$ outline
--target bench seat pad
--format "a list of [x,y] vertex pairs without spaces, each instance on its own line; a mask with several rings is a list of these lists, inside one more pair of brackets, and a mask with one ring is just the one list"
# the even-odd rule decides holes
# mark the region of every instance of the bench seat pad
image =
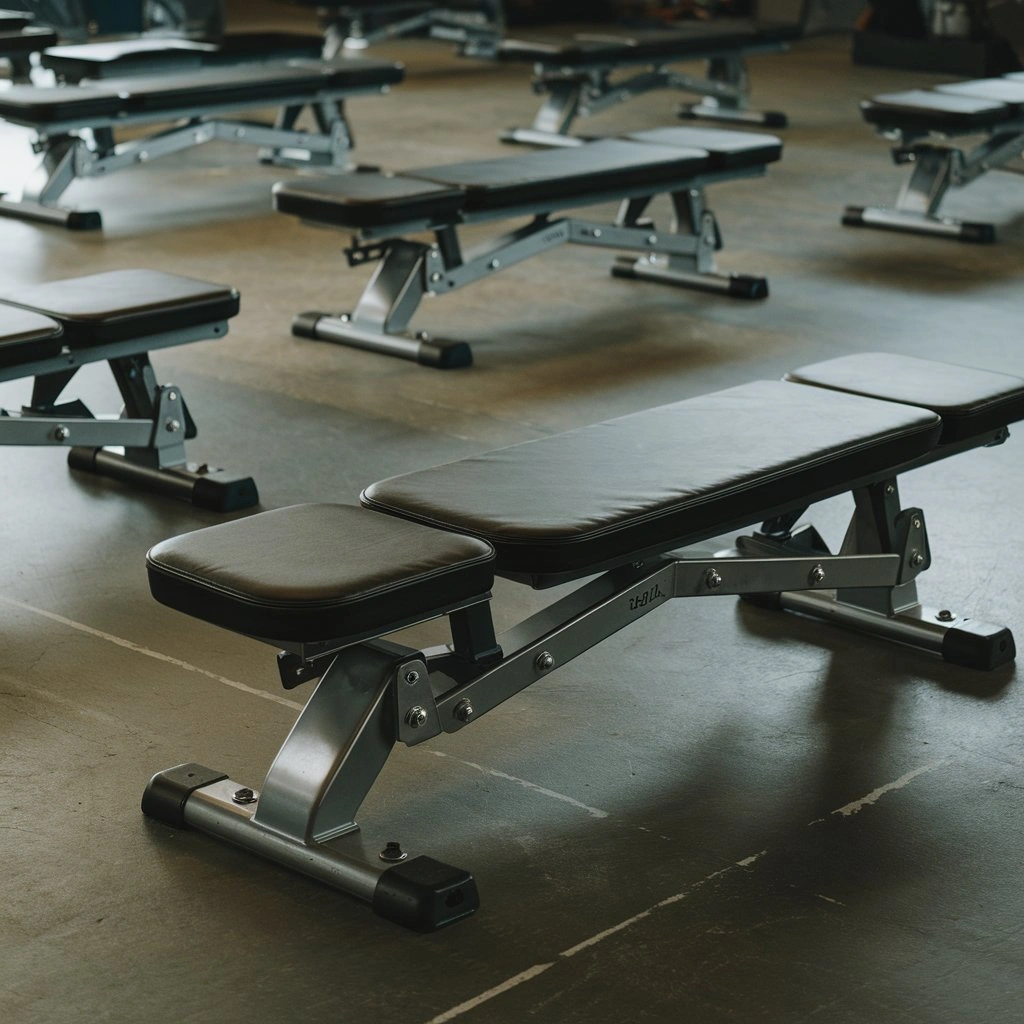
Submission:
[[26,12],[22,11],[5,9],[0,9],[0,31],[15,31],[25,27],[32,21],[32,16]]
[[1015,111],[1004,102],[972,96],[923,90],[909,90],[904,92],[883,94],[861,103],[862,116],[868,124],[912,130],[967,133],[973,131],[988,129],[1011,118]]
[[201,66],[205,53],[214,52],[217,48],[215,44],[183,39],[141,38],[48,47],[40,56],[40,65],[60,75],[73,75],[77,77],[101,78],[112,76],[120,76],[155,68],[162,70]]
[[514,577],[581,576],[758,522],[824,491],[845,490],[854,479],[883,472],[930,451],[939,437],[941,421],[930,411],[778,381],[760,381],[373,484],[361,496],[366,507],[488,540],[497,549],[497,573]]
[[36,52],[56,44],[59,39],[55,31],[41,27],[30,27],[15,31],[9,31],[0,25],[0,57],[13,57]]
[[935,87],[935,91],[945,94],[966,96],[978,99],[1001,102],[1015,109],[1015,113],[1019,114],[1024,102],[1024,81],[1013,81],[1006,78],[988,78],[940,85]]
[[710,156],[711,166],[717,170],[737,170],[775,162],[781,159],[783,146],[781,138],[763,133],[699,127],[668,127],[635,132],[624,136],[627,140],[662,145],[693,148],[706,151]]
[[713,23],[694,22],[674,28],[655,28],[643,30],[617,31],[611,26],[591,34],[579,34],[567,37],[556,32],[538,33],[522,38],[504,40],[497,51],[500,61],[529,62],[560,68],[583,67],[597,63],[623,65],[656,61],[683,61],[727,52],[785,43],[800,37],[802,29],[795,23],[764,23],[739,19],[722,19]]
[[62,329],[60,324],[49,318],[36,313],[0,304],[0,369],[12,367],[55,357],[62,351],[61,341]]
[[943,427],[940,443],[948,444],[979,436],[1024,419],[1024,379],[1006,374],[889,353],[863,353],[837,358],[800,368],[786,375],[787,380],[931,409],[942,417]]
[[232,288],[153,270],[131,269],[102,273],[41,284],[0,289],[0,301],[52,318],[64,327],[64,342],[73,347],[89,347],[105,343],[148,337],[176,330],[216,323],[236,315],[239,309],[239,294]]
[[367,59],[347,59],[343,62],[291,62],[276,64],[244,64],[228,67],[200,68],[186,75],[165,74],[88,82],[72,87],[42,88],[18,85],[0,93],[0,118],[28,126],[41,126],[56,122],[193,110],[201,114],[204,108],[220,108],[236,104],[271,105],[328,92],[343,93],[351,90],[381,87],[399,82],[405,73],[401,65]]
[[274,641],[312,642],[379,634],[488,595],[493,582],[494,552],[486,542],[380,516],[356,507],[331,504],[309,504],[284,508],[166,540],[149,551],[147,565],[152,593],[160,602],[225,628]]

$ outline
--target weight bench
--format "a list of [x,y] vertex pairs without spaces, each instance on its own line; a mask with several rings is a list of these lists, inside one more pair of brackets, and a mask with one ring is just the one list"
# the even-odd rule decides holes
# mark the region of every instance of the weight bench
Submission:
[[[251,507],[259,500],[253,479],[186,461],[185,441],[196,436],[196,427],[178,386],[158,383],[148,352],[227,334],[227,321],[239,311],[239,296],[235,289],[151,270],[123,270],[14,289],[0,289],[0,383],[33,377],[31,401],[19,411],[0,410],[0,445],[69,446],[69,465],[190,501],[196,506],[224,513]],[[81,400],[60,400],[81,366],[106,360],[125,404],[120,416],[95,416]]]
[[[784,113],[749,110],[749,77],[745,59],[751,54],[783,52],[789,43],[802,35],[802,24],[772,24],[726,19],[710,23],[695,22],[679,28],[650,29],[631,32],[611,31],[571,38],[541,35],[533,39],[506,39],[498,50],[497,59],[507,62],[528,62],[534,66],[533,91],[545,97],[530,128],[512,128],[501,134],[502,141],[538,145],[571,145],[569,132],[577,116],[588,117],[653,90],[672,89],[704,97],[698,102],[684,104],[678,116],[784,128],[788,122]],[[673,65],[690,61],[706,61],[707,73],[703,78],[673,69]],[[627,78],[616,77],[620,70],[635,71]]]
[[[847,206],[842,217],[843,225],[871,227],[943,237],[967,242],[988,243],[995,241],[995,226],[989,223],[963,221],[940,215],[939,208],[949,188],[966,186],[991,169],[1021,170],[1020,160],[1024,147],[1024,74],[1015,73],[996,78],[962,82],[877,96],[861,104],[864,120],[893,142],[893,162],[912,165],[910,175],[900,192],[894,208]],[[982,135],[986,138],[967,152],[946,140],[967,135]]]
[[57,33],[47,28],[28,26],[29,16],[13,12],[2,11],[0,15],[0,60],[6,60],[11,67],[11,80],[17,83],[27,83],[30,78],[32,55],[58,43]]
[[[277,661],[285,688],[320,679],[258,791],[195,763],[154,775],[144,794],[143,811],[167,824],[206,831],[372,903],[378,914],[424,932],[465,917],[478,906],[472,875],[358,832],[356,813],[396,743],[410,745],[467,727],[509,698],[670,599],[740,595],[774,607],[791,608],[929,652],[957,665],[992,670],[1016,657],[1010,630],[918,603],[916,581],[933,557],[922,509],[901,507],[897,476],[962,451],[1004,443],[1008,424],[1024,418],[1024,379],[899,356],[855,355],[803,368],[782,381],[756,382],[376,483],[362,493],[363,508],[329,504],[294,505],[168,540],[151,549],[146,564],[156,600],[204,621],[284,648]],[[499,636],[493,628],[490,591],[494,574],[538,589],[596,576]],[[848,490],[856,501],[851,525],[839,553],[831,553],[811,526],[796,526],[809,505]],[[419,651],[382,638],[410,624],[445,616],[452,643]],[[759,523],[731,555],[698,552],[690,546]]]
[[[615,276],[655,281],[753,299],[767,296],[767,282],[761,277],[717,274],[713,253],[723,245],[717,221],[705,203],[704,187],[721,180],[763,175],[767,164],[781,157],[781,140],[767,135],[707,129],[667,128],[591,142],[583,146],[407,171],[394,176],[369,172],[322,180],[304,178],[275,185],[275,208],[313,224],[354,229],[355,236],[346,254],[350,266],[381,261],[351,314],[301,313],[293,323],[293,334],[381,352],[443,369],[471,364],[469,345],[405,330],[425,295],[439,296],[492,275],[532,256],[567,243],[637,251],[642,257],[620,257],[611,270]],[[519,217],[530,217],[530,223],[463,252],[458,235],[459,226]],[[553,213],[613,200],[622,202],[613,224]],[[667,192],[673,204],[674,222],[668,231],[659,231],[645,213],[653,197]],[[434,233],[434,243],[409,240],[401,236],[427,231]]]
[[285,0],[295,5],[317,8],[324,33],[324,57],[333,58],[345,51],[357,51],[378,43],[404,37],[422,37],[456,43],[464,56],[493,57],[497,50],[504,30],[504,14],[501,0],[464,0],[445,4],[431,3],[424,0],[359,0],[353,3],[325,3],[320,0]]
[[53,72],[59,82],[77,84],[86,79],[107,79],[137,75],[181,72],[205,67],[293,60],[316,60],[321,57],[322,41],[319,36],[294,33],[255,33],[229,34],[215,41],[151,36],[120,40],[49,47],[40,54],[40,65]]
[[[18,85],[0,93],[0,118],[35,130],[40,163],[19,197],[0,199],[0,215],[80,229],[99,229],[102,220],[98,211],[78,212],[59,205],[58,200],[76,179],[102,176],[213,140],[260,146],[264,160],[290,165],[343,167],[352,141],[342,102],[352,96],[386,92],[404,76],[402,66],[393,63],[355,59],[337,63],[305,62],[198,69],[188,74],[150,75],[135,79],[83,83],[79,86],[44,88]],[[263,106],[280,108],[274,125],[228,116]],[[119,129],[170,123],[172,127],[141,137],[135,134],[121,143],[115,139]],[[298,129],[297,120],[307,106],[315,120],[315,129]]]

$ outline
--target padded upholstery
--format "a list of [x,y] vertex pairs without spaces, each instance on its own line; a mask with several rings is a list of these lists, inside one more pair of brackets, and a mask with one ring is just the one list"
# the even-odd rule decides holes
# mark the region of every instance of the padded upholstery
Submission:
[[40,64],[61,76],[98,78],[163,69],[177,69],[200,66],[205,53],[217,50],[214,44],[182,39],[164,38],[137,38],[104,42],[49,47],[40,56]]
[[91,119],[192,109],[197,111],[251,102],[255,106],[278,103],[323,92],[338,92],[389,85],[401,81],[404,72],[400,64],[364,59],[347,59],[343,62],[293,62],[278,64],[244,64],[232,67],[199,69],[187,75],[148,75],[137,78],[87,83],[71,88],[39,88],[32,86],[16,86],[0,93],[0,117],[15,123],[34,127],[72,119],[86,123]]
[[315,222],[355,228],[400,224],[423,220],[444,224],[456,222],[466,199],[462,189],[444,187],[410,177],[368,173],[357,173],[340,176],[317,178],[305,177],[278,183],[273,188],[275,209]]
[[7,57],[14,57],[34,53],[57,43],[58,39],[57,33],[49,29],[40,27],[30,27],[15,31],[8,31],[0,25],[0,58]]
[[313,642],[382,633],[487,594],[493,582],[493,550],[481,540],[398,521],[345,505],[309,504],[280,509],[164,541],[149,552],[147,562],[151,591],[160,602],[220,626],[275,641]]
[[1009,118],[1014,111],[1002,102],[972,96],[921,90],[910,90],[903,92],[882,94],[860,104],[865,122],[872,124],[924,131],[934,130],[965,133],[976,130],[985,130]]
[[367,488],[361,499],[368,508],[486,539],[497,549],[497,574],[517,577],[580,576],[763,520],[783,509],[848,487],[851,480],[883,472],[930,451],[938,439],[942,423],[934,412],[782,382],[760,381],[384,481]]
[[935,86],[935,91],[955,95],[969,96],[978,99],[1001,102],[1013,107],[1016,113],[1020,113],[1020,108],[1024,103],[1024,81],[1012,81],[1005,78],[989,78]]
[[778,137],[762,133],[698,127],[667,127],[626,134],[625,139],[647,143],[700,149],[709,152],[711,165],[715,170],[736,170],[778,161],[782,156],[783,143]]
[[569,38],[551,33],[538,33],[526,38],[503,40],[498,52],[499,60],[536,63],[559,69],[601,64],[624,65],[657,61],[673,62],[696,59],[721,53],[781,44],[799,37],[803,33],[799,25],[786,23],[760,23],[735,19],[724,19],[713,23],[688,23],[685,27],[631,31],[616,31],[613,27],[592,35],[579,35]]
[[35,313],[0,304],[0,369],[17,366],[58,356],[61,350],[61,325],[53,320]]
[[609,139],[579,147],[544,150],[503,158],[438,166],[406,172],[406,176],[466,190],[466,212],[484,212],[526,205],[537,212],[563,205],[584,205],[609,192],[633,194],[645,186],[661,186],[694,176],[707,165],[707,155],[703,150],[647,145]]
[[23,28],[31,22],[32,16],[26,12],[17,10],[0,9],[0,30],[7,32],[12,32]]
[[942,443],[951,443],[987,433],[1024,418],[1024,379],[1005,374],[893,354],[866,353],[841,357],[800,368],[786,375],[787,380],[918,406],[938,413],[943,419]]
[[64,341],[73,347],[87,347],[109,342],[148,337],[175,330],[214,323],[236,316],[239,308],[239,294],[232,288],[153,270],[133,269],[102,273],[30,286],[0,289],[0,301],[50,317],[64,325]]

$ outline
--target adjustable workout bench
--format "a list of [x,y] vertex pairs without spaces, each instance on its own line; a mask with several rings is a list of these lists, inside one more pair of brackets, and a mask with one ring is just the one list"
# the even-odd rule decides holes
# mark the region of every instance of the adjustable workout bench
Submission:
[[[69,447],[69,465],[190,501],[197,506],[225,513],[253,506],[259,499],[252,478],[235,476],[205,464],[197,466],[186,460],[185,441],[196,436],[196,427],[178,387],[158,382],[148,352],[227,334],[227,320],[238,313],[239,295],[234,289],[150,270],[122,270],[0,292],[0,382],[34,377],[31,403],[15,413],[0,409],[0,445],[53,445]],[[125,404],[120,417],[94,416],[80,400],[60,401],[62,395],[82,365],[106,360]],[[123,455],[109,448],[124,447]]]
[[31,16],[27,13],[16,11],[0,10],[0,60],[5,60],[10,64],[12,80],[16,82],[28,82],[31,68],[31,55],[57,43],[58,39],[57,33],[47,28],[30,26]]
[[[894,141],[893,162],[911,165],[911,174],[900,192],[894,208],[847,206],[842,218],[843,225],[871,227],[943,237],[968,242],[988,243],[995,241],[995,228],[991,223],[962,221],[939,215],[939,208],[950,186],[964,187],[991,169],[1021,170],[1020,158],[1024,149],[1024,74],[1014,73],[1003,77],[941,85],[934,88],[881,95],[860,104],[864,119],[885,137]],[[966,135],[988,136],[968,152],[942,140]]]
[[[96,177],[214,140],[261,146],[263,159],[289,165],[343,166],[352,141],[342,102],[350,96],[386,92],[403,77],[403,67],[392,63],[354,59],[339,63],[303,62],[201,69],[185,75],[161,75],[52,88],[17,86],[0,93],[0,118],[36,130],[40,165],[18,199],[0,199],[0,215],[82,229],[100,228],[102,219],[97,211],[79,212],[57,205],[62,194],[77,178]],[[225,116],[260,107],[280,107],[274,126]],[[172,127],[149,136],[116,142],[117,129],[171,123]],[[315,130],[298,129],[295,124],[307,106],[315,119]]]
[[[643,257],[620,257],[612,270],[614,276],[644,279],[754,299],[768,295],[764,278],[717,274],[713,255],[722,244],[717,222],[705,203],[704,187],[713,182],[765,174],[767,164],[780,158],[781,142],[773,136],[708,129],[666,128],[597,141],[575,148],[547,150],[505,158],[412,170],[393,176],[370,172],[323,180],[306,178],[278,184],[273,191],[276,209],[315,224],[354,229],[357,233],[346,253],[350,266],[381,260],[353,313],[334,316],[314,311],[300,314],[293,323],[293,334],[378,351],[442,368],[470,365],[471,353],[468,344],[431,338],[423,332],[405,331],[423,296],[446,294],[565,243],[639,251]],[[457,233],[458,226],[514,217],[531,217],[530,223],[463,253]],[[622,201],[616,221],[610,224],[572,217],[552,218],[553,212],[612,200]],[[675,224],[663,233],[644,215],[654,195],[670,194]],[[406,240],[401,235],[433,231],[435,243]]]
[[[157,544],[147,559],[151,591],[160,602],[213,624],[280,646],[279,671],[285,688],[320,679],[258,792],[196,763],[156,774],[143,797],[143,811],[171,825],[201,829],[368,901],[380,915],[425,932],[464,917],[478,906],[471,874],[358,834],[356,813],[397,741],[410,746],[471,724],[493,708],[671,598],[738,594],[778,608],[791,608],[940,655],[948,662],[990,670],[1016,657],[1010,630],[918,603],[915,578],[930,566],[931,550],[922,509],[901,507],[897,476],[959,452],[1005,442],[1008,423],[1024,418],[1024,379],[899,356],[855,355],[803,368],[781,382],[756,382],[384,481],[362,492],[363,509],[331,504],[294,505]],[[493,574],[538,588],[599,576],[497,637],[489,607]],[[795,525],[811,504],[850,490],[856,507],[842,550],[832,555],[814,529]],[[418,651],[381,638],[405,626],[447,616],[453,641],[447,645]],[[676,550],[760,522],[731,556]]]
[[[680,28],[652,29],[627,33],[613,30],[599,35],[581,35],[569,40],[548,36],[522,40],[504,40],[497,54],[501,61],[528,62],[534,65],[533,90],[545,97],[530,128],[512,128],[502,134],[503,141],[541,145],[572,145],[570,130],[577,116],[590,116],[655,89],[674,89],[704,97],[701,101],[680,107],[679,116],[779,127],[787,126],[785,113],[749,110],[749,78],[745,61],[749,54],[781,52],[804,32],[801,24],[764,24],[728,19],[709,23],[692,23]],[[707,75],[703,78],[672,70],[672,65],[689,61],[707,61]],[[627,78],[614,77],[619,70],[644,68]]]
[[428,2],[424,0],[358,0],[352,3],[325,3],[320,0],[285,0],[292,4],[317,7],[325,35],[324,57],[333,58],[345,50],[360,50],[380,42],[401,37],[420,36],[458,44],[462,55],[492,58],[497,50],[504,28],[504,14],[501,0],[455,0],[449,4]]

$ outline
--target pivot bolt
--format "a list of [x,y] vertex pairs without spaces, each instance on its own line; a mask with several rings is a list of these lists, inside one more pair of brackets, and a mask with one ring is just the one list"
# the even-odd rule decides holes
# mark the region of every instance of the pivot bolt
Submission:
[[414,685],[419,681],[420,677],[419,672],[415,670],[409,670],[404,677],[406,683],[410,685]]
[[600,228],[595,228],[592,233],[592,237],[596,239],[600,239],[603,233]]
[[235,791],[232,796],[232,801],[237,804],[242,805],[248,805],[256,802],[258,798],[256,794],[251,788],[243,787]]
[[433,283],[439,283],[443,279],[443,275],[439,272],[433,272],[430,277],[430,281]]
[[454,709],[454,717],[461,722],[466,723],[472,718],[475,713],[474,709],[469,699],[462,699],[456,705]]
[[550,671],[555,666],[555,659],[549,652],[545,651],[538,654],[535,660],[535,666],[539,671],[544,672]]
[[939,621],[946,622],[950,622],[956,619],[957,616],[951,611],[947,609],[942,609],[937,613],[936,617]]
[[656,245],[658,241],[658,236],[653,234],[647,237],[647,244],[652,245]]
[[169,418],[165,424],[166,431],[170,433],[177,433],[181,428],[181,423],[177,419]]
[[912,521],[913,528],[917,530],[921,529],[922,525],[922,521],[919,517],[915,517]]
[[177,401],[178,397],[179,397],[176,391],[172,390],[167,393],[167,399],[171,402]]
[[490,270],[496,270],[500,269],[501,263],[496,257],[490,261],[489,266]]
[[388,863],[398,863],[404,861],[408,856],[402,849],[399,842],[389,841],[379,853],[379,859]]
[[924,556],[920,551],[914,550],[911,555],[910,560],[912,566],[917,567],[921,566],[925,560]]
[[709,568],[704,574],[704,580],[705,584],[708,589],[716,589],[722,586],[723,579],[720,573],[715,568]]
[[68,440],[70,437],[70,431],[65,425],[58,425],[53,432],[53,436],[56,441],[60,442]]
[[891,496],[895,494],[896,489],[895,485],[890,483],[886,485],[885,489],[885,493],[887,496]]
[[826,573],[822,565],[818,564],[811,569],[809,576],[810,582],[814,584],[818,584],[823,583],[826,577]]
[[415,706],[406,713],[406,722],[411,728],[416,729],[421,727],[426,724],[428,717],[427,711],[422,706]]

